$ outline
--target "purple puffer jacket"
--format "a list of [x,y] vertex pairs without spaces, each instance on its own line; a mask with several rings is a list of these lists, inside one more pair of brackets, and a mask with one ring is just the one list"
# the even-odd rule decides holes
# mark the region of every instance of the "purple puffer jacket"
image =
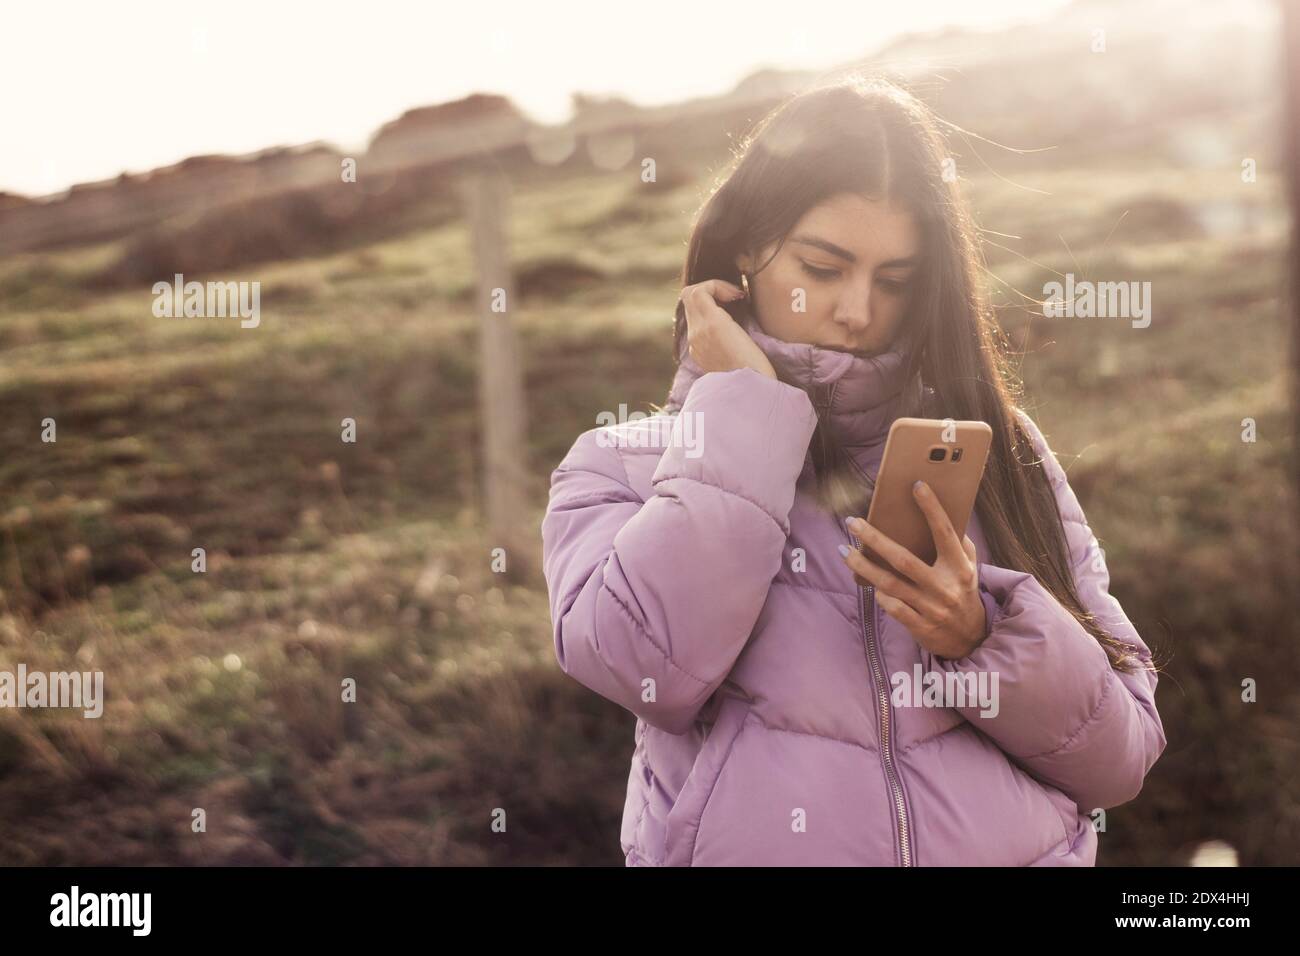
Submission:
[[[1098,840],[1091,813],[1133,800],[1167,741],[1154,701],[1156,674],[1115,672],[1102,648],[1032,575],[991,565],[977,514],[966,530],[977,550],[988,635],[971,655],[953,661],[922,650],[904,626],[877,608],[872,588],[858,586],[837,549],[852,542],[841,518],[817,503],[809,444],[820,412],[863,471],[874,479],[886,435],[903,399],[904,357],[896,351],[869,358],[773,339],[746,317],[744,325],[773,363],[779,382],[751,369],[704,373],[688,355],[681,361],[664,414],[584,432],[555,471],[541,536],[557,658],[565,674],[638,716],[620,839],[627,865],[1094,865]],[[1057,492],[1080,598],[1110,631],[1149,660],[1151,654],[1109,591],[1104,557],[1060,465],[1029,418],[1020,412]]]

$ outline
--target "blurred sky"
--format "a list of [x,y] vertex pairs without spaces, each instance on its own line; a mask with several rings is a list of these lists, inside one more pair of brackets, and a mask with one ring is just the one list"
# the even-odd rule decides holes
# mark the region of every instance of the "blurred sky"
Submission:
[[570,93],[618,94],[644,106],[723,93],[755,69],[769,66],[821,70],[872,52],[898,34],[958,25],[992,30],[1007,23],[1051,17],[1067,0],[906,0],[902,2],[675,0],[553,2],[486,0],[465,3],[377,1],[296,3],[254,0],[207,1],[13,0],[0,13],[0,190],[38,196],[126,171],[139,172],[201,153],[239,153],[324,139],[346,149],[361,149],[378,126],[407,110],[480,92],[503,93],[540,122],[561,122],[570,115]]

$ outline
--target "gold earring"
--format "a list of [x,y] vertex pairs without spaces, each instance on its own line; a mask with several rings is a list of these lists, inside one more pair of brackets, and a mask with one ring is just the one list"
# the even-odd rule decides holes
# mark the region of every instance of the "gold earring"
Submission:
[[741,283],[744,294],[747,299],[750,295],[750,288],[748,278],[746,272],[741,272]]

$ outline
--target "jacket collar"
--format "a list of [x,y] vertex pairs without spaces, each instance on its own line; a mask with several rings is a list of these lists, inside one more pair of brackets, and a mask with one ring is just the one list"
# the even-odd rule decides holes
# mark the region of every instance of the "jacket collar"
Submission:
[[[777,339],[763,332],[747,307],[738,320],[770,360],[780,380],[807,392],[823,425],[829,425],[830,436],[862,463],[861,450],[878,452],[867,456],[876,465],[889,427],[914,389],[922,388],[919,378],[906,388],[907,354],[902,345],[874,356],[865,356],[804,343],[794,343]],[[687,352],[683,338],[683,353],[670,391],[667,409],[679,410],[693,382],[705,373]]]

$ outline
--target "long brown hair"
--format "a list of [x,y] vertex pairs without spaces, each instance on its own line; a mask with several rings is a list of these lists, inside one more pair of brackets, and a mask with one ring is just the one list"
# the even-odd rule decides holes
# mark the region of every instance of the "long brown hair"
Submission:
[[[1080,602],[1073,576],[1066,534],[1048,475],[1015,411],[1023,388],[1010,360],[1009,345],[976,278],[984,267],[973,222],[953,176],[944,176],[947,151],[932,113],[919,99],[888,80],[857,77],[800,93],[762,119],[737,150],[731,167],[699,211],[682,276],[683,286],[717,278],[740,285],[736,256],[782,242],[806,210],[834,195],[845,192],[897,201],[916,216],[922,238],[922,253],[909,310],[896,343],[909,351],[908,381],[928,386],[907,389],[901,414],[988,422],[994,439],[976,506],[995,565],[1032,573],[1103,647],[1116,670],[1131,671],[1142,663],[1134,648],[1112,636]],[[846,454],[829,437],[820,421],[811,445],[819,476],[841,477]],[[680,362],[687,325],[680,314],[674,327],[674,357]],[[736,318],[738,306],[723,306]]]

